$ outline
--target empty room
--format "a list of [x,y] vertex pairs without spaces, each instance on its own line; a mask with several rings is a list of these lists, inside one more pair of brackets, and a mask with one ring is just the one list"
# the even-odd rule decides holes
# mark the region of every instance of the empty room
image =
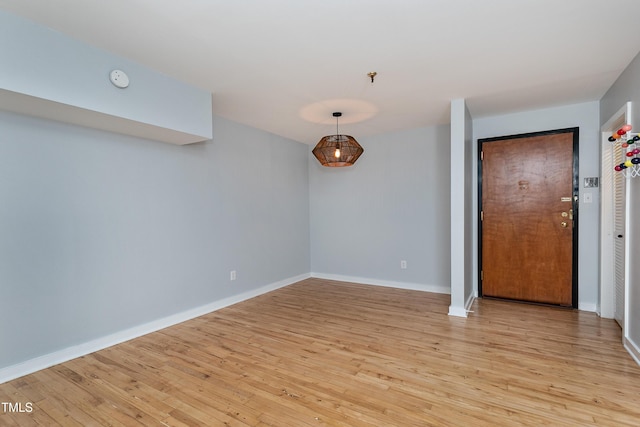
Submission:
[[0,0],[0,426],[640,426],[640,270],[634,255],[640,251],[640,95],[640,37],[636,36],[640,5],[636,0],[552,0],[247,1]]

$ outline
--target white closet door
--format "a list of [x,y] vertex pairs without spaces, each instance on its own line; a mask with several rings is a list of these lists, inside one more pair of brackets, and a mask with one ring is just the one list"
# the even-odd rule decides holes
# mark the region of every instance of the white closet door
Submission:
[[[625,197],[626,179],[622,172],[616,172],[613,177],[614,225],[614,276],[615,280],[614,299],[614,317],[621,327],[623,327],[624,317],[625,273],[625,241],[626,237],[625,214]],[[613,159],[622,159],[624,156],[623,149],[619,144],[615,144],[613,154]],[[616,164],[620,162],[613,160]]]

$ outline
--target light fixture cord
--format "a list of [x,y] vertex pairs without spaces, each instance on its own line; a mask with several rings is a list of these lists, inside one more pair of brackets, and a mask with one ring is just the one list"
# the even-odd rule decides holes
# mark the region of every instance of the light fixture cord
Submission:
[[339,151],[340,147],[340,141],[338,124],[339,118],[340,117],[336,116],[336,147]]

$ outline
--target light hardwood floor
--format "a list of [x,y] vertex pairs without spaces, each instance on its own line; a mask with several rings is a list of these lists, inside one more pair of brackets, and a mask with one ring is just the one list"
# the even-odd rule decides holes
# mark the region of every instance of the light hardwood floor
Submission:
[[0,413],[1,426],[59,425],[168,426],[574,426],[640,426],[640,369],[622,347],[620,330],[615,323],[590,313],[488,300],[476,300],[468,319],[447,316],[449,296],[404,290],[310,279],[204,316],[0,385],[0,402],[34,402],[33,413]]

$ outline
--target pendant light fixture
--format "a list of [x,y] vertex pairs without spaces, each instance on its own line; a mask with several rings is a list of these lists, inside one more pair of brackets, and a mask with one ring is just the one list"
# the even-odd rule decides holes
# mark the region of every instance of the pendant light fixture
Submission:
[[342,112],[334,112],[332,116],[336,118],[336,135],[325,136],[320,140],[312,151],[314,155],[323,166],[332,167],[341,167],[350,166],[354,164],[364,150],[352,136],[346,135],[340,135],[338,129],[338,119],[342,116]]

